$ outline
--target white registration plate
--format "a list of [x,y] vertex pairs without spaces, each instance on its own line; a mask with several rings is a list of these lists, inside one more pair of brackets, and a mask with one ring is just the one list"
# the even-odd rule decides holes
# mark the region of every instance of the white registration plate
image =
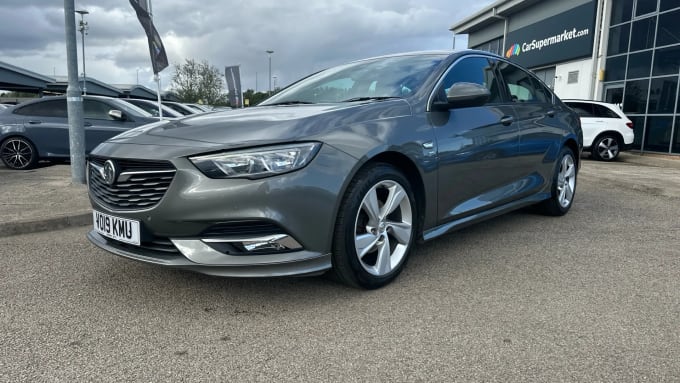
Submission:
[[140,244],[140,225],[139,221],[117,217],[99,212],[95,210],[93,213],[93,217],[94,229],[100,234],[109,238],[123,242],[139,246]]

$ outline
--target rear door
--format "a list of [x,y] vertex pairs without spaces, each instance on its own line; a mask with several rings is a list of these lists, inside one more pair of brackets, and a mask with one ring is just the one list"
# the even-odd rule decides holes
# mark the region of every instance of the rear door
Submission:
[[69,147],[69,128],[67,114],[67,104],[65,98],[51,99],[47,98],[40,101],[21,106],[14,110],[14,114],[22,119],[26,135],[33,143],[36,147],[41,157],[68,157],[70,152]]
[[518,158],[516,162],[522,178],[526,182],[524,191],[528,194],[532,194],[544,187],[552,178],[556,158],[559,153],[568,125],[568,117],[571,113],[566,108],[553,102],[553,95],[537,78],[527,71],[509,62],[502,62],[499,69],[517,115],[520,133]]
[[490,89],[491,97],[486,105],[475,107],[464,107],[447,110],[439,110],[432,108],[429,117],[435,131],[439,163],[438,180],[438,219],[440,223],[465,217],[514,199],[517,189],[516,184],[520,176],[517,161],[519,137],[519,128],[515,120],[514,111],[505,98],[496,75],[495,61],[482,56],[467,56],[456,62],[444,77],[434,96],[434,101],[445,102],[448,89],[456,82],[468,82],[480,84]]

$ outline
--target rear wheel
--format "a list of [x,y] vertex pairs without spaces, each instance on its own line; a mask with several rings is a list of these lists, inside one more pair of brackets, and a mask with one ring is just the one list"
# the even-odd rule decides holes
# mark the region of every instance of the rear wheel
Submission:
[[592,155],[594,159],[601,161],[611,161],[615,160],[618,156],[620,152],[620,145],[618,137],[611,135],[603,135],[597,139],[594,143],[592,147]]
[[558,162],[556,164],[552,182],[551,197],[538,205],[540,212],[547,215],[556,216],[561,216],[567,213],[571,207],[575,196],[577,175],[577,167],[573,151],[569,147],[565,147],[561,150]]
[[10,137],[0,145],[0,158],[5,165],[9,168],[17,170],[22,170],[34,168],[38,162],[38,155],[33,143],[22,137]]
[[352,286],[373,289],[384,286],[397,277],[405,265],[415,237],[416,205],[410,184],[404,175],[392,166],[387,164],[376,164],[360,171],[349,187],[340,210],[334,234],[333,261],[333,271],[339,280]]

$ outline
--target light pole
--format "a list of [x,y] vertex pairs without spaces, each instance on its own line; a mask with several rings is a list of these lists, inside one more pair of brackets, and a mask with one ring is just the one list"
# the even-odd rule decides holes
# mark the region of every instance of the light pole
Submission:
[[267,50],[266,53],[268,53],[269,59],[269,87],[268,96],[271,96],[272,86],[272,82],[271,63],[271,55],[275,52],[272,50]]
[[88,28],[89,30],[88,23],[84,19],[84,15],[89,14],[89,12],[85,10],[76,10],[75,12],[80,14],[79,29],[82,39],[82,50],[83,72],[83,84],[82,89],[83,95],[86,95],[86,79],[85,58],[85,36],[87,33]]

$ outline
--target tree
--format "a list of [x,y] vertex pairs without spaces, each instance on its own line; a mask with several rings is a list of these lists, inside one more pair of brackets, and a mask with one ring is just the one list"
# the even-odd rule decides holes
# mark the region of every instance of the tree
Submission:
[[249,100],[249,106],[254,106],[267,99],[268,97],[267,93],[261,92],[256,92],[255,93],[253,89],[248,89],[248,90],[244,92],[243,96],[244,100]]
[[177,95],[181,102],[202,103],[210,105],[222,105],[226,104],[226,95],[223,93],[224,85],[220,71],[206,61],[199,63],[192,59],[186,59],[184,64],[174,64],[175,73],[172,79],[172,89]]

